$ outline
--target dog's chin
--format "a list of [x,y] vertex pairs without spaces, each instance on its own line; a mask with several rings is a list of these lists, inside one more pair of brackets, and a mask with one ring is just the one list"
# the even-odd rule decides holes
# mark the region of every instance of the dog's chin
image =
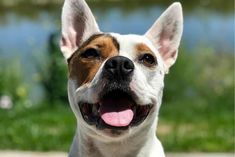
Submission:
[[125,90],[112,90],[101,94],[100,99],[97,103],[92,104],[84,102],[79,102],[78,104],[83,118],[85,122],[89,125],[93,126],[97,129],[101,131],[105,132],[111,135],[120,135],[124,132],[128,131],[131,127],[135,127],[141,124],[147,117],[149,113],[153,106],[154,105],[148,104],[137,104],[135,100],[136,98],[135,94],[129,90],[123,91]]

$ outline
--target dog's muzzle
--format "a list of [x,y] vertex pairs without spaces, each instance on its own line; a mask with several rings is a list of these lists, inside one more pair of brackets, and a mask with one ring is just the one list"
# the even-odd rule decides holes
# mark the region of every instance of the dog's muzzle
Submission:
[[153,105],[149,104],[137,104],[135,100],[136,100],[136,96],[134,92],[130,90],[129,86],[134,69],[134,65],[132,61],[125,57],[120,56],[116,56],[111,58],[107,60],[104,66],[101,78],[106,80],[106,83],[102,91],[99,95],[99,100],[96,104],[92,104],[84,102],[79,102],[80,110],[84,120],[91,125],[96,125],[97,128],[102,129],[107,128],[114,129],[126,129],[131,126],[135,126],[141,124],[148,115]]

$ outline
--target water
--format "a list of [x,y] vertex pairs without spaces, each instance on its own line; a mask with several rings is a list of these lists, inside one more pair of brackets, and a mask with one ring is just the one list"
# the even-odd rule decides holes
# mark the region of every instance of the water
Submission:
[[[35,61],[46,56],[49,36],[53,33],[58,33],[60,29],[60,20],[61,4],[48,7],[27,6],[5,7],[4,6],[0,7],[0,57],[6,57],[10,62],[12,58],[19,58],[24,65],[24,71],[28,73],[35,73]],[[192,1],[192,4],[187,2],[183,3],[184,13],[184,31],[182,39],[182,46],[190,53],[195,53],[206,48],[212,49],[216,53],[234,53],[234,17],[232,1],[225,1],[232,3],[225,6],[222,0],[219,4],[208,0],[206,1]],[[166,8],[168,4],[160,5],[156,3],[147,4],[143,3],[138,5],[131,6],[125,5],[125,0],[122,3],[114,2],[114,4],[104,5],[95,3],[91,3],[93,13],[96,17],[101,30],[105,32],[117,32],[123,34],[135,33],[136,34],[144,34],[157,18]]]
[[[28,7],[26,12],[12,9],[13,10],[6,10],[1,12],[0,19],[0,53],[6,55],[17,55],[25,57],[32,55],[32,53],[44,53],[46,48],[49,34],[59,31],[60,27],[60,6],[57,6],[52,9],[48,9],[32,8],[31,11]],[[196,6],[189,11],[184,11],[184,32],[182,40],[183,46],[190,50],[192,53],[200,47],[209,47],[220,53],[233,53],[234,35],[234,18],[233,11],[226,13],[220,10],[210,9],[206,7],[198,7]],[[154,4],[155,5],[139,7],[132,9],[126,9],[120,6],[103,8],[99,6],[92,5],[93,11],[101,29],[106,32],[116,32],[124,34],[132,33],[139,34],[144,34],[157,18],[166,8],[168,6],[161,6]]]

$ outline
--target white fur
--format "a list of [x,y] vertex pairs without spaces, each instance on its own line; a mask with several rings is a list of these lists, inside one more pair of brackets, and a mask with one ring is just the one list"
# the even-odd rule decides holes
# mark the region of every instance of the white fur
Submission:
[[[101,78],[103,67],[106,61],[102,64],[91,82],[81,86],[77,86],[74,80],[69,79],[68,84],[68,94],[71,107],[77,119],[77,129],[69,155],[71,157],[157,157],[165,157],[164,152],[160,142],[155,135],[157,125],[159,109],[161,105],[162,96],[164,84],[164,74],[175,61],[177,54],[173,55],[165,55],[177,52],[182,32],[182,9],[180,3],[175,3],[171,6],[170,6],[144,36],[136,35],[122,35],[115,33],[109,33],[116,38],[120,46],[119,55],[124,56],[133,61],[135,68],[130,85],[131,90],[138,96],[136,102],[141,105],[150,104],[155,104],[154,109],[152,109],[147,118],[139,125],[121,132],[121,135],[115,136],[111,134],[109,129],[100,130],[93,126],[87,124],[82,117],[77,103],[83,101],[90,103],[97,103],[99,94],[104,88],[107,82]],[[91,12],[84,0],[66,0],[64,6],[62,16],[62,35],[68,44],[60,45],[65,58],[69,58],[77,47],[90,36],[99,31],[99,29]],[[147,45],[154,53],[157,59],[158,65],[151,70],[138,62],[135,46],[141,43]],[[81,31],[80,26],[75,26],[73,20],[84,21],[79,23],[83,29],[81,33],[76,31]],[[80,34],[79,42],[75,41],[77,40],[76,34]],[[177,25],[174,25],[176,20]],[[163,31],[164,36],[161,36]],[[171,31],[175,29],[177,31]]]

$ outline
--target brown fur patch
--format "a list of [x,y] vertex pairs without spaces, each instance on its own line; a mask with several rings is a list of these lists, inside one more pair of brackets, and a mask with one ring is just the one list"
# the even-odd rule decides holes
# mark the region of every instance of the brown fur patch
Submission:
[[[145,54],[149,54],[153,56],[157,62],[157,60],[156,55],[154,53],[147,45],[143,43],[140,43],[136,45],[136,50],[137,56],[141,57],[142,56]],[[149,67],[150,67],[150,68],[155,66],[156,65],[152,65],[144,64]]]
[[[97,34],[99,35],[94,35],[91,37],[85,42],[83,44],[72,56],[68,61],[69,65],[69,77],[76,81],[78,85],[79,86],[80,86],[86,83],[91,82],[97,72],[102,64],[105,60],[114,56],[117,56],[119,51],[119,45],[115,38],[109,35],[105,34]],[[96,49],[100,56],[99,58],[82,58],[80,54],[91,48]]]
[[153,53],[151,49],[145,44],[144,43],[140,43],[136,45],[137,52],[140,53],[145,53],[143,52],[147,53],[145,52]]

